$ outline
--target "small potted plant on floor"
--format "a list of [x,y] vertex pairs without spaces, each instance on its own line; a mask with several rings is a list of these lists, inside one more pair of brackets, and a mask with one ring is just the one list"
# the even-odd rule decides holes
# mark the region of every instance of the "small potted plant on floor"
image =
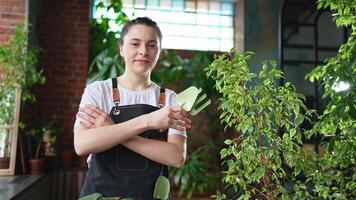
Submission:
[[53,120],[49,123],[44,125],[39,127],[40,128],[34,128],[32,129],[28,132],[30,137],[30,147],[35,147],[30,149],[32,157],[29,161],[30,165],[30,172],[31,174],[35,174],[44,173],[45,171],[45,158],[51,157],[55,157],[56,151],[55,144],[59,133],[58,129],[55,128],[54,124],[55,120]]

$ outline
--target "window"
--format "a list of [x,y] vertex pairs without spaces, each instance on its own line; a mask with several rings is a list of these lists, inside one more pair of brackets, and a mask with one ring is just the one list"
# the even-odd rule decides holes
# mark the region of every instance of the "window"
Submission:
[[[199,50],[222,51],[229,51],[234,45],[234,24],[233,20],[234,16],[234,2],[231,0],[220,1],[212,0],[123,0],[123,10],[130,19],[142,16],[147,16],[157,22],[161,29],[163,36],[163,48],[174,49]],[[117,30],[121,28],[113,22],[110,25],[113,30]],[[103,11],[99,11],[93,14],[95,18],[99,18]],[[108,16],[113,15],[115,13],[108,13]]]

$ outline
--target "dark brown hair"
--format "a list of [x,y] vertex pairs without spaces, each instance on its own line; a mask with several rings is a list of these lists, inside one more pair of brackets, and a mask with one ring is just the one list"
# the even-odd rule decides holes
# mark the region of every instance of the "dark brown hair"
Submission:
[[162,36],[161,31],[156,22],[151,19],[147,17],[138,17],[138,18],[128,21],[124,26],[121,32],[120,38],[119,41],[122,46],[124,39],[125,36],[128,32],[131,27],[135,25],[143,25],[154,28],[158,36],[161,44]]

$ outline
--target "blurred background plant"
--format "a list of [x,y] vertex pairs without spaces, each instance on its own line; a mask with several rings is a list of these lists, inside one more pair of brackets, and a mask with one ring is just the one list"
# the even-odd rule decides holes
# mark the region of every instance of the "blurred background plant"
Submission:
[[212,165],[212,163],[215,163],[214,156],[210,156],[217,150],[216,144],[211,141],[208,143],[193,150],[188,150],[186,161],[185,165],[180,168],[172,168],[171,172],[175,186],[178,186],[178,196],[180,197],[184,196],[188,199],[192,198],[193,194],[198,194],[203,195],[209,192],[213,192],[218,186],[218,182],[216,182],[218,178],[216,166]]
[[37,159],[41,157],[54,157],[56,154],[56,142],[61,132],[61,128],[59,124],[57,122],[56,117],[52,117],[51,121],[50,122],[35,126],[28,131],[26,131],[28,134],[29,138],[28,143],[29,141],[29,150],[31,157]]
[[11,124],[13,119],[15,99],[15,89],[17,88],[21,89],[21,98],[23,102],[28,100],[35,101],[35,96],[31,93],[30,88],[36,84],[42,84],[46,81],[42,74],[42,70],[39,70],[37,66],[37,56],[39,52],[39,48],[36,47],[28,48],[27,44],[28,40],[25,24],[17,24],[15,27],[15,36],[11,39],[9,44],[0,46],[0,63],[1,69],[0,80],[0,124]]
[[[35,101],[35,97],[30,90],[33,85],[38,84],[44,84],[45,80],[42,74],[42,70],[38,68],[37,56],[39,52],[39,47],[28,47],[28,28],[23,24],[15,24],[15,34],[11,39],[9,44],[1,45],[0,48],[0,125],[13,125],[15,114],[15,95],[17,91],[21,91],[21,97],[22,103],[26,101]],[[0,138],[0,156],[8,157],[10,153],[10,149],[12,142],[12,131],[9,129],[1,129]]]
[[[122,0],[112,0],[108,2],[99,2],[95,5],[96,13],[104,13],[99,16],[94,16],[91,18],[89,40],[89,63],[91,63],[89,67],[87,84],[97,80],[103,80],[110,77],[115,77],[122,73],[124,69],[124,66],[121,58],[118,53],[118,39],[120,35],[121,28],[128,20],[128,18],[124,12],[122,12]],[[113,24],[119,28],[113,29]],[[104,10],[107,12],[98,12]],[[110,16],[106,13],[112,13]]]

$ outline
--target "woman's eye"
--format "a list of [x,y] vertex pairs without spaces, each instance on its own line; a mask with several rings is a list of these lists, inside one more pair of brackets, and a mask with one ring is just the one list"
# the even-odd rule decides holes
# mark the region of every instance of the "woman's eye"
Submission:
[[138,43],[131,43],[130,45],[134,46],[138,46]]
[[150,44],[149,47],[154,48],[156,48],[156,44]]

